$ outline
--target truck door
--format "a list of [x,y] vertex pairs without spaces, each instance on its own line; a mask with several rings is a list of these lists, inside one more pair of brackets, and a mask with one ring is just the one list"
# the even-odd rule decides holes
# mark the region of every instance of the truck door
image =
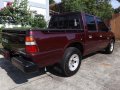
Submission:
[[107,46],[109,42],[109,32],[108,34],[109,29],[108,28],[103,21],[99,18],[97,18],[96,20],[97,22],[97,24],[99,35],[100,46],[99,44],[100,49],[102,49],[106,47],[107,47]]
[[85,43],[86,51],[87,55],[88,54],[96,51],[99,50],[99,46],[98,48],[99,44],[98,35],[98,31],[96,27],[95,18],[95,17],[91,15],[85,14],[85,20],[86,34],[86,45]]

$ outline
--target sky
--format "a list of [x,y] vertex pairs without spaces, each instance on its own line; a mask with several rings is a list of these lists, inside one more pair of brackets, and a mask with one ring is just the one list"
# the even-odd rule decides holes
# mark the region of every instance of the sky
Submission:
[[[119,4],[116,0],[111,0],[111,5],[112,3],[113,8],[116,8],[120,6],[120,2]],[[58,3],[62,0],[54,0]]]
[[118,1],[114,0],[112,0],[111,3],[113,7],[114,8],[118,8],[120,5],[120,3]]
[[62,1],[60,0],[54,0],[58,3]]

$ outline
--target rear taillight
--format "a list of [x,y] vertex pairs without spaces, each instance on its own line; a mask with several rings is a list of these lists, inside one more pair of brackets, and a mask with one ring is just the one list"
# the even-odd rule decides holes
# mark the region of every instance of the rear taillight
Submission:
[[35,41],[33,37],[27,36],[25,40],[25,45],[26,45],[25,49],[27,53],[35,53],[39,51],[39,50]]

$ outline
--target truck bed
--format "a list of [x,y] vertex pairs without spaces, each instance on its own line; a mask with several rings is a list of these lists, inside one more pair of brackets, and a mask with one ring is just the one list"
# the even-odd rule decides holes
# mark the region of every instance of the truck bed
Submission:
[[16,50],[17,52],[17,49],[24,49],[25,45],[25,36],[29,35],[30,33],[30,31],[32,31],[36,33],[36,35],[40,36],[39,35],[40,33],[47,34],[54,36],[55,34],[55,37],[58,33],[59,34],[58,37],[60,34],[64,34],[68,33],[68,35],[72,33],[83,32],[82,30],[78,30],[68,29],[46,29],[32,28],[26,28],[28,29],[22,28],[16,28],[12,29],[8,28],[7,29],[3,29],[2,32],[2,44],[4,48],[12,50]]

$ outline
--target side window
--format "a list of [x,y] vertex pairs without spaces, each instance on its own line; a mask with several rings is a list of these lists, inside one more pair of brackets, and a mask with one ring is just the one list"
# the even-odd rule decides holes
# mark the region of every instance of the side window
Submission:
[[101,19],[97,18],[97,23],[99,32],[100,31],[105,32],[109,30],[107,26],[105,24]]
[[69,18],[68,22],[69,20],[69,29],[81,29],[82,30],[83,29],[82,24],[82,20],[79,15],[70,15]]
[[95,21],[94,16],[87,15],[85,16],[86,18],[86,22],[88,30],[89,31],[96,31],[97,29],[96,30],[96,25]]

